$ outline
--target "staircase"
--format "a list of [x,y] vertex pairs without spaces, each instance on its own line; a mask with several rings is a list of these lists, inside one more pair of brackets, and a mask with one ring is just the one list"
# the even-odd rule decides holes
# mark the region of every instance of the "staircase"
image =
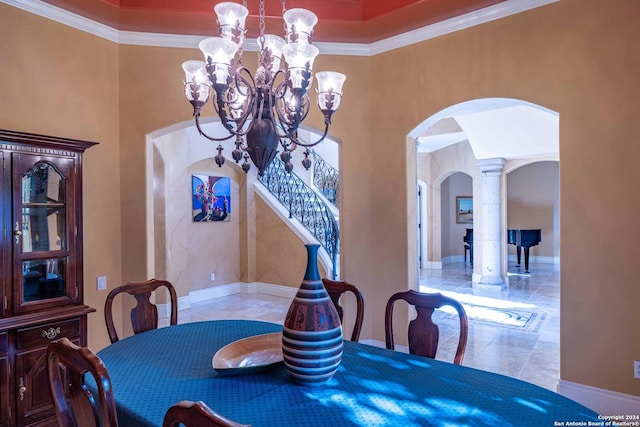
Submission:
[[[258,181],[289,211],[289,218],[294,218],[310,232],[314,235],[331,260],[332,266],[332,278],[336,279],[338,274],[339,232],[338,222],[332,210],[322,198],[294,172],[287,173],[284,168],[284,163],[275,157],[262,176],[258,175]],[[337,191],[333,191],[335,197],[337,200]]]
[[320,193],[337,208],[339,208],[339,171],[332,166],[316,153],[312,151],[314,157],[313,170],[313,183]]

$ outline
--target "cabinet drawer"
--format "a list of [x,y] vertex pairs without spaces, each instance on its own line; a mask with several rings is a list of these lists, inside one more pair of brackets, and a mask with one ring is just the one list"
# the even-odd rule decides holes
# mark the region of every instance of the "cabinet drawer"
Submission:
[[8,351],[8,333],[6,332],[2,332],[4,333],[0,333],[0,353],[4,353]]
[[46,346],[50,341],[64,337],[72,339],[80,336],[80,319],[73,319],[71,320],[48,323],[33,327],[18,330],[17,335],[16,346],[17,350],[41,346]]

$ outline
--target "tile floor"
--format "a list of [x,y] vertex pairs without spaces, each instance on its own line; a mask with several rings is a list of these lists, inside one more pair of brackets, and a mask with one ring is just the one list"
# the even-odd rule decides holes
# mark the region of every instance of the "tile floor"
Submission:
[[[498,293],[483,294],[473,289],[471,283],[472,268],[462,263],[454,263],[445,266],[442,270],[423,270],[420,277],[421,291],[437,290],[473,304],[502,307],[512,314],[531,316],[524,326],[511,326],[471,317],[469,323],[469,336],[463,365],[515,377],[555,391],[559,375],[559,271],[557,266],[546,264],[530,264],[531,275],[521,275],[515,265],[510,265],[510,287]],[[190,308],[179,311],[179,323],[216,319],[251,319],[282,323],[287,312],[290,299],[262,294],[237,294],[194,304]],[[441,328],[441,336],[456,335],[457,318],[442,312],[436,319]],[[438,352],[438,359],[452,360],[457,342],[452,338],[443,340]],[[511,318],[500,311],[502,321]]]

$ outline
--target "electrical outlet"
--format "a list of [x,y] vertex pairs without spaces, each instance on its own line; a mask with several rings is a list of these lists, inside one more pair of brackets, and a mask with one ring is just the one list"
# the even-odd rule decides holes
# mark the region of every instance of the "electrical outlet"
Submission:
[[98,277],[97,278],[97,290],[106,290],[107,288],[107,277],[105,276],[100,276]]
[[211,281],[215,281],[216,277],[215,273],[211,273],[210,275],[210,279]]
[[640,361],[634,361],[634,378],[639,379],[640,379]]

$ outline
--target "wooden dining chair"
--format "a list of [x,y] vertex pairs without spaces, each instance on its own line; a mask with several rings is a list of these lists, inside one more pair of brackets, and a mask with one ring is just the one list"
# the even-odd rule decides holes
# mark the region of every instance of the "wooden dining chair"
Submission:
[[343,308],[340,304],[340,297],[347,292],[352,292],[356,299],[356,314],[355,321],[351,337],[351,341],[358,341],[360,333],[362,328],[364,312],[364,298],[362,293],[356,286],[344,281],[336,281],[324,278],[322,280],[325,287],[337,310],[341,323],[343,320]]
[[439,340],[439,328],[432,320],[433,310],[447,305],[453,307],[457,312],[459,319],[459,335],[458,344],[454,359],[455,364],[462,365],[468,334],[468,319],[464,308],[457,300],[438,293],[424,293],[411,290],[392,295],[387,303],[385,315],[385,328],[386,348],[394,350],[394,337],[392,325],[393,321],[393,309],[395,301],[402,300],[415,307],[418,316],[409,323],[408,330],[409,353],[431,358],[435,358]]
[[[62,427],[73,427],[77,426],[88,427],[118,427],[115,402],[108,372],[101,359],[86,347],[80,347],[71,342],[67,337],[49,343],[47,350],[47,368],[49,383],[58,425]],[[95,398],[85,385],[85,373],[92,375],[97,386],[99,401],[99,406],[97,407]],[[66,390],[68,397],[64,396]]]
[[149,301],[152,293],[163,287],[169,291],[171,307],[170,325],[177,325],[177,311],[178,309],[177,296],[175,289],[171,283],[167,281],[154,279],[141,282],[131,282],[113,289],[108,295],[106,299],[104,312],[107,329],[111,343],[113,343],[119,340],[113,321],[112,305],[114,300],[117,295],[124,293],[131,295],[136,299],[137,304],[131,311],[131,320],[134,333],[135,334],[158,328],[158,311],[156,306]]
[[241,424],[234,421],[219,414],[210,408],[202,401],[195,402],[184,400],[172,405],[165,414],[162,427],[176,427],[183,425],[186,427],[250,427],[250,425]]

